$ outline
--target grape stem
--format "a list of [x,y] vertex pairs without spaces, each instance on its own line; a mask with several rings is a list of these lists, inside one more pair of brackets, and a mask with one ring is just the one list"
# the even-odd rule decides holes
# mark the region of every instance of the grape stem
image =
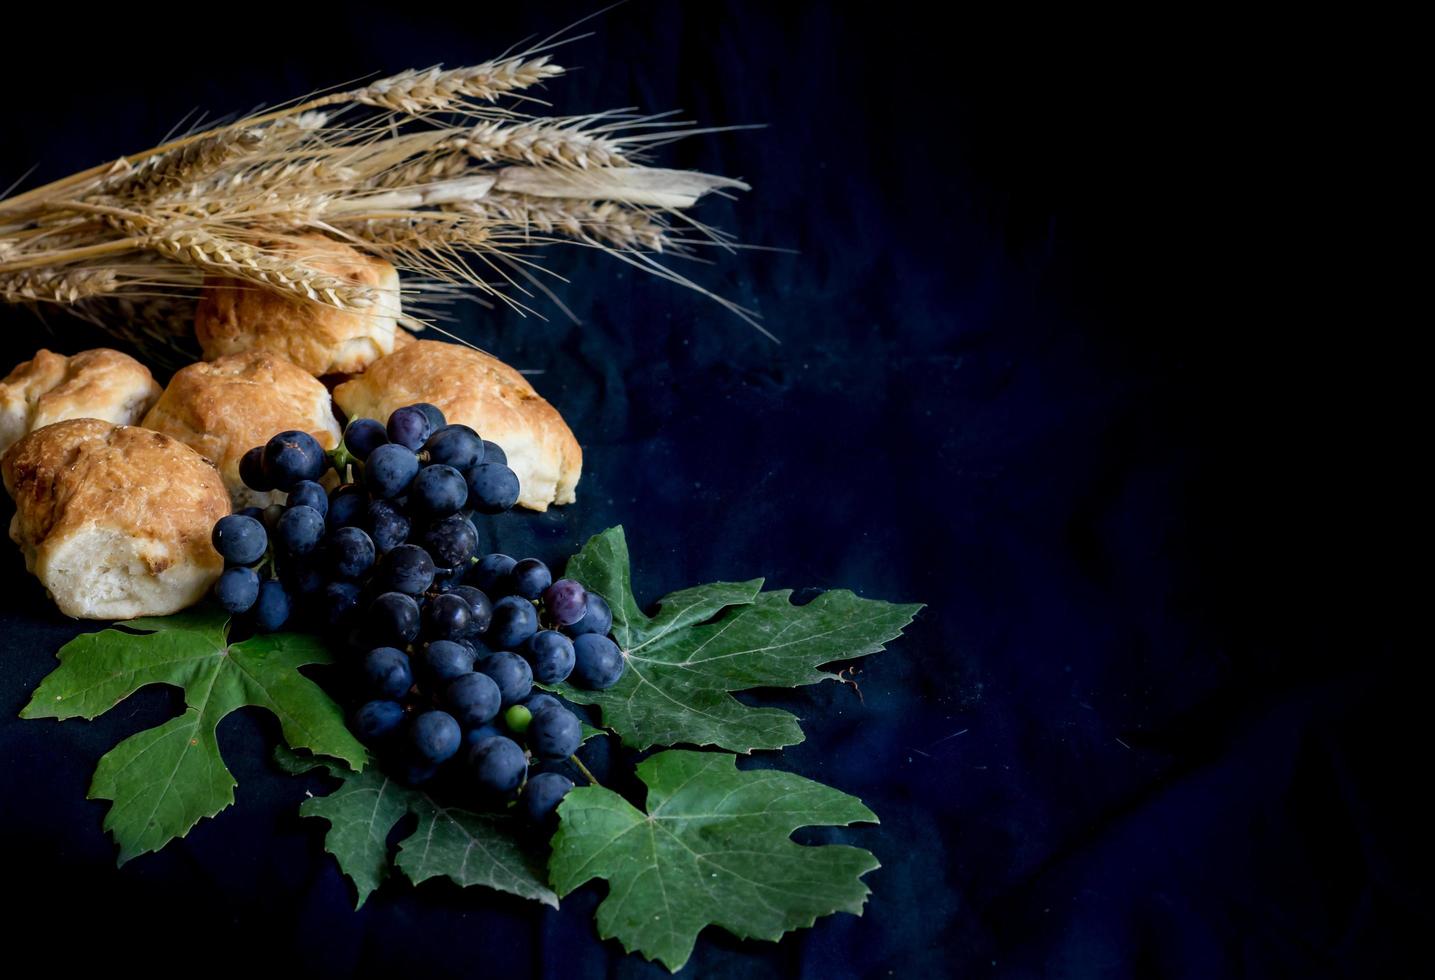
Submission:
[[345,442],[340,441],[339,445],[327,454],[334,469],[338,472],[352,471],[352,465],[357,459],[349,450]]
[[600,785],[598,781],[582,761],[578,758],[576,754],[570,755],[570,760],[579,770],[586,779],[590,785],[596,786]]

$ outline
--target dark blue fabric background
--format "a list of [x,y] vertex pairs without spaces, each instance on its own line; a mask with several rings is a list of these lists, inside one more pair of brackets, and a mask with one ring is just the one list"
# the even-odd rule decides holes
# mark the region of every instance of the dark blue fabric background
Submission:
[[[777,345],[700,297],[578,249],[550,256],[580,327],[543,302],[545,320],[465,308],[461,333],[524,369],[578,432],[587,463],[575,506],[496,521],[492,546],[557,561],[605,526],[626,525],[640,600],[695,583],[765,574],[773,587],[849,587],[866,596],[929,604],[902,640],[857,668],[860,695],[840,684],[743,696],[798,712],[808,741],[754,763],[785,767],[862,797],[883,823],[802,838],[851,841],[880,857],[864,916],[835,915],[774,945],[703,933],[688,976],[1297,977],[1402,975],[1405,951],[1432,923],[1422,867],[1429,824],[1407,803],[1429,765],[1383,776],[1410,744],[1424,699],[1402,670],[1387,626],[1397,602],[1383,546],[1408,539],[1391,483],[1405,393],[1387,378],[1398,355],[1375,325],[1333,341],[1295,311],[1292,293],[1320,296],[1330,283],[1291,280],[1275,200],[1284,177],[1261,152],[1306,107],[1244,74],[1249,49],[1179,27],[1146,30],[1136,44],[1129,23],[997,24],[963,14],[941,23],[920,6],[632,2],[600,17],[558,60],[581,68],[546,91],[564,114],[617,106],[680,110],[702,124],[766,122],[764,131],[700,137],[661,151],[661,162],[746,178],[755,190],[697,213],[749,243],[801,253],[743,252],[685,270],[706,286],[760,311]],[[116,870],[100,802],[84,800],[96,759],[118,740],[179,710],[174,691],[146,689],[94,723],[17,720],[59,645],[85,627],[55,613],[13,549],[0,549],[0,818],[8,946],[69,967],[125,963],[159,973],[258,968],[271,975],[655,977],[664,971],[596,938],[591,917],[604,886],[588,886],[555,912],[444,883],[385,885],[362,911],[297,804],[322,781],[281,776],[266,760],[278,728],[263,712],[243,710],[220,725],[224,757],[238,779],[237,805],[165,849]],[[36,164],[35,183],[156,143],[190,108],[236,112],[373,72],[472,62],[592,12],[586,4],[294,8],[283,30],[236,10],[133,11],[111,24],[56,14],[46,43],[13,51],[0,186]],[[3,369],[44,345],[69,352],[106,340],[83,326],[3,309]]]

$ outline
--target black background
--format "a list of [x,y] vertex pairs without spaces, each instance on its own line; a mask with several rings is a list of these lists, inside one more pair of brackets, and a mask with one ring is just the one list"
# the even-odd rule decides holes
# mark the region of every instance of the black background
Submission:
[[[767,123],[766,130],[698,137],[660,151],[660,162],[745,178],[753,192],[703,203],[697,215],[755,245],[797,251],[724,254],[684,270],[703,285],[759,311],[776,344],[701,297],[576,248],[549,257],[578,326],[545,301],[538,318],[465,307],[460,332],[523,369],[572,424],[586,452],[577,505],[497,523],[495,546],[556,561],[607,525],[626,525],[641,601],[696,582],[764,575],[772,587],[849,587],[868,597],[928,603],[905,637],[857,669],[861,695],[840,684],[743,696],[798,712],[808,741],[765,760],[861,796],[883,824],[810,836],[864,845],[881,859],[864,916],[836,915],[772,945],[704,932],[686,973],[696,976],[1394,976],[1432,917],[1422,881],[1428,823],[1410,803],[1429,767],[1409,758],[1423,699],[1390,632],[1400,597],[1388,555],[1411,548],[1401,467],[1420,445],[1395,433],[1414,407],[1388,323],[1333,308],[1345,274],[1311,263],[1294,212],[1327,214],[1330,199],[1292,193],[1304,163],[1284,155],[1328,103],[1316,77],[1283,72],[1275,55],[1291,38],[1232,23],[991,21],[917,6],[633,2],[602,15],[557,60],[582,68],[546,88],[558,111],[679,108],[701,124]],[[95,722],[19,722],[17,714],[77,626],[55,612],[12,549],[0,561],[0,822],[9,943],[70,967],[122,963],[196,975],[248,966],[294,974],[658,976],[664,971],[595,938],[591,915],[604,886],[588,886],[555,912],[447,883],[385,885],[359,913],[314,823],[295,816],[309,781],[282,776],[266,761],[278,727],[257,709],[231,715],[219,729],[238,804],[166,848],[116,870],[100,803],[83,798],[97,758],[120,739],[178,711],[176,693],[147,689]],[[191,108],[233,113],[375,72],[476,61],[593,12],[586,4],[267,10],[129,8],[108,20],[37,10],[36,44],[12,43],[0,186],[37,165],[26,187],[158,142]],[[80,324],[3,310],[4,367],[45,346],[69,353],[108,340]]]

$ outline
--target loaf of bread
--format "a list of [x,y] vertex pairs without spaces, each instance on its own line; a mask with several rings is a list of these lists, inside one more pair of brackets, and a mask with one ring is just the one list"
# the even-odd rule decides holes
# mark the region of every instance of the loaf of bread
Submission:
[[16,366],[0,384],[0,453],[32,430],[60,421],[75,418],[94,418],[125,425],[137,424],[159,396],[160,388],[143,364],[118,351],[103,348],[84,351],[69,357],[41,348],[32,359]]
[[313,375],[362,372],[370,363],[395,349],[397,321],[401,309],[398,272],[390,263],[316,232],[272,243],[273,250],[288,254],[312,268],[375,289],[379,299],[373,307],[361,310],[341,310],[233,279],[208,277],[196,310],[195,331],[206,360],[253,350],[271,351]]
[[263,506],[283,499],[282,494],[254,491],[245,486],[239,476],[239,463],[246,450],[262,445],[279,432],[292,429],[310,432],[325,450],[337,447],[341,434],[326,387],[309,374],[270,351],[257,350],[190,365],[178,371],[141,424],[178,440],[214,462],[236,507]]
[[230,501],[216,470],[204,458],[180,442],[158,432],[91,419],[73,419],[45,426],[20,439],[0,459],[4,484],[17,506],[9,535],[21,547],[28,570],[37,576],[64,614],[85,619],[126,619],[144,615],[169,615],[201,599],[223,570],[223,561],[210,544],[213,525],[230,511]]
[[573,434],[556,409],[542,398],[518,371],[491,356],[468,347],[439,341],[416,341],[375,362],[365,373],[336,387],[333,398],[350,418],[366,417],[385,420],[394,409],[418,402],[429,402],[442,410],[449,422],[467,424],[484,438],[501,445],[520,482],[519,504],[542,512],[551,503],[572,503],[581,473],[582,451]]

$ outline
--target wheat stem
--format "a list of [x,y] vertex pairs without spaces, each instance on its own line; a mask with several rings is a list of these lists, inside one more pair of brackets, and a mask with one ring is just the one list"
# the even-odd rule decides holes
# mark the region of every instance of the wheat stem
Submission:
[[89,259],[133,250],[144,246],[144,240],[133,237],[102,242],[92,245],[75,248],[46,251],[37,254],[0,263],[0,275],[38,267],[64,265]]

